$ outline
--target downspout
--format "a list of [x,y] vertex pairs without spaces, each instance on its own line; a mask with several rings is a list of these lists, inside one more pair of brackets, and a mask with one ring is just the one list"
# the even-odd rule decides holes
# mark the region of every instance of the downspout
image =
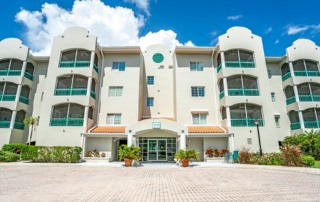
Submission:
[[100,107],[101,105],[101,92],[102,82],[103,84],[102,79],[104,71],[104,55],[102,49],[102,47],[100,47],[100,51],[102,58],[101,69],[100,74],[99,89],[99,97],[98,101],[97,114],[97,126],[99,122]]

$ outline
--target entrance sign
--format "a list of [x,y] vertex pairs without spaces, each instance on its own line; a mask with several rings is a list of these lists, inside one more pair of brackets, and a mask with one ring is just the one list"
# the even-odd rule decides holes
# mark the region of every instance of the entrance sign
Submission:
[[155,129],[160,129],[161,127],[161,122],[153,122],[152,124],[152,128]]

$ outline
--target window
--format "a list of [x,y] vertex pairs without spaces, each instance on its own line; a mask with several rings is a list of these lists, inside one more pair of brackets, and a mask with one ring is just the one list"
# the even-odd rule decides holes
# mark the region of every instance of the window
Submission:
[[154,76],[147,76],[147,84],[150,85],[154,85]]
[[107,114],[107,125],[120,125],[121,123],[121,114]]
[[112,97],[117,96],[122,96],[123,88],[122,86],[110,86],[109,89],[108,96]]
[[193,97],[204,97],[205,95],[205,87],[191,87],[192,98]]
[[201,125],[206,124],[206,122],[207,114],[192,114],[193,122],[194,125]]
[[203,71],[203,64],[199,62],[190,62],[190,70],[193,71]]
[[113,62],[112,66],[112,70],[117,71],[125,71],[125,62]]
[[267,70],[268,74],[268,78],[271,79],[272,78],[272,74],[271,70]]
[[276,101],[275,97],[275,93],[273,92],[271,92],[271,96],[272,102],[275,102]]
[[280,127],[280,115],[274,115],[275,123],[276,123],[276,127]]
[[152,97],[148,97],[147,100],[147,106],[154,106],[154,98]]
[[247,144],[250,145],[252,144],[252,138],[247,138]]

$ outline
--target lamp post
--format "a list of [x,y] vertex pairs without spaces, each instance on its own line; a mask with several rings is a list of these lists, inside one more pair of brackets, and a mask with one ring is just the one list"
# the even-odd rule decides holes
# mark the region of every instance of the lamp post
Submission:
[[257,127],[258,138],[259,144],[259,151],[261,157],[262,154],[261,142],[260,138],[259,125],[259,121],[258,120],[254,120],[256,121],[254,122]]

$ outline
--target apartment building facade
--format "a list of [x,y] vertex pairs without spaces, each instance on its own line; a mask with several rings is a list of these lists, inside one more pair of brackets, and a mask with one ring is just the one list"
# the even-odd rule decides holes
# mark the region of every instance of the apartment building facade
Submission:
[[123,47],[101,47],[97,42],[97,38],[84,28],[72,27],[54,38],[50,56],[33,56],[28,48],[18,39],[10,38],[0,41],[0,85],[2,93],[0,98],[0,146],[9,143],[24,143],[28,141],[29,127],[23,124],[24,117],[33,116],[38,120],[33,132],[32,142],[38,145],[58,146],[56,145],[82,146],[84,159],[87,152],[95,150],[102,152],[105,159],[112,161],[118,160],[117,151],[121,144],[134,144],[140,146],[145,161],[172,161],[174,153],[180,148],[195,149],[199,151],[201,159],[205,158],[205,150],[209,148],[235,150],[245,146],[255,152],[259,150],[258,131],[263,152],[278,152],[279,144],[285,136],[319,128],[320,80],[320,72],[319,68],[320,54],[319,47],[312,41],[305,39],[299,39],[286,49],[286,55],[278,57],[266,57],[264,53],[262,39],[245,27],[233,27],[219,37],[218,44],[214,47],[175,47],[174,49],[162,44],[151,45],[142,51],[139,46]]

